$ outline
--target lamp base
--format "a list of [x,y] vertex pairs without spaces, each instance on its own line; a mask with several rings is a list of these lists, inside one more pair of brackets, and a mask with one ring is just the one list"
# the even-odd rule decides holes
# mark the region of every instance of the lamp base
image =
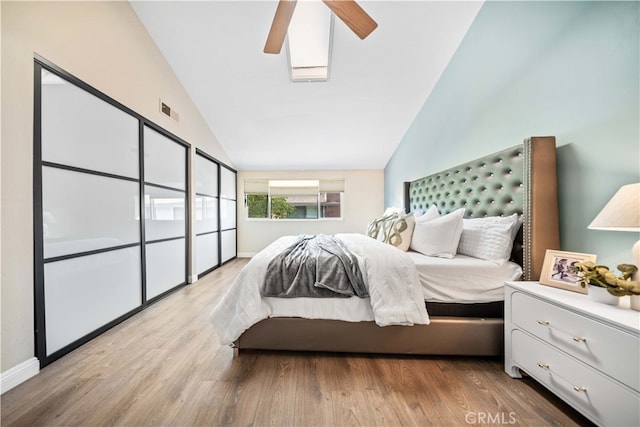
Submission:
[[[632,248],[632,260],[633,264],[640,269],[640,240],[638,240]],[[631,299],[630,306],[631,310],[640,311],[640,295],[631,295],[630,297]],[[640,281],[640,271],[636,271],[631,280]]]
[[[639,240],[633,245],[632,250],[632,263],[637,267],[640,269],[640,240]],[[636,272],[632,278],[632,280],[639,280],[640,278],[640,270],[638,271],[636,271]]]

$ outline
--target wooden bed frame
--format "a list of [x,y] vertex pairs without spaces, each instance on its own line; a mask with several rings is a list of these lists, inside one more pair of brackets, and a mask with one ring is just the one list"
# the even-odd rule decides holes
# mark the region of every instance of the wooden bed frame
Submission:
[[[499,215],[522,214],[523,224],[514,244],[512,259],[523,267],[523,280],[538,280],[547,249],[559,249],[559,232],[556,169],[555,137],[532,137],[514,147],[405,184],[405,211],[424,210],[434,202],[442,215],[465,206],[465,217],[470,218]],[[495,356],[503,353],[503,318],[463,317],[442,317],[430,315],[431,324],[427,325],[378,327],[374,322],[347,322],[332,320],[314,320],[299,318],[271,318],[260,321],[244,332],[235,343],[236,354],[242,349],[253,349],[398,354]]]

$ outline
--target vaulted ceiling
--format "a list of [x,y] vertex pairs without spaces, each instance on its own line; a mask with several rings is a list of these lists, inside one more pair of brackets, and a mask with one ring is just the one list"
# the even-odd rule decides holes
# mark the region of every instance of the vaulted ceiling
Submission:
[[277,5],[276,1],[131,1],[132,6],[237,169],[242,170],[333,169],[383,169],[447,65],[482,5],[482,1],[358,1],[379,27],[365,40],[361,40],[339,20],[335,19],[329,82],[290,82],[286,52],[273,56],[262,52]]

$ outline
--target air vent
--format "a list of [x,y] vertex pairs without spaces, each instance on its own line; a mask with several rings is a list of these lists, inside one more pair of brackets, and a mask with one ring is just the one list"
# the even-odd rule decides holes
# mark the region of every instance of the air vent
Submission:
[[172,119],[176,121],[179,121],[179,114],[174,110],[167,104],[160,99],[159,103],[160,105],[160,112]]

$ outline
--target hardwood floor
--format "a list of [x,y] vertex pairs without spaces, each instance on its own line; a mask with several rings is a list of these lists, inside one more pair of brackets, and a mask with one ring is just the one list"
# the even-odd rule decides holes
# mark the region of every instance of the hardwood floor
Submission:
[[214,271],[197,282],[178,291],[45,368],[36,376],[1,396],[1,426],[215,426],[219,425],[332,426],[361,425],[371,426],[558,425],[591,425],[588,421],[530,379],[513,380],[502,371],[502,359],[488,358],[384,356],[273,352],[244,352],[234,359],[230,347],[219,347],[208,318],[211,309],[246,261],[239,258]]

